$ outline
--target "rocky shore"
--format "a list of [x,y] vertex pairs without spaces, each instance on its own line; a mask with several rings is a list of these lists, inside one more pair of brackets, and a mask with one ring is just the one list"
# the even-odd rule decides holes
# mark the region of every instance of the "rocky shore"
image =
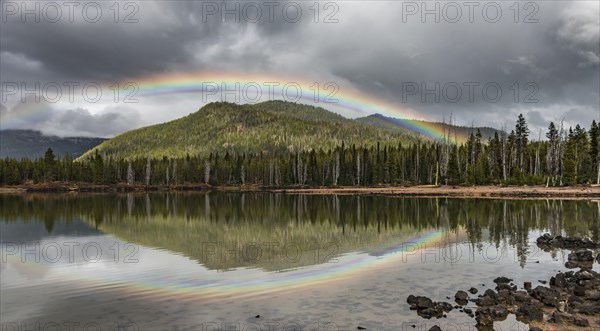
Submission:
[[257,185],[213,186],[206,184],[149,185],[145,185],[138,183],[130,185],[122,183],[110,185],[96,185],[89,183],[54,182],[50,183],[31,183],[15,186],[0,186],[0,193],[11,193],[44,192],[48,193],[55,192],[134,192],[161,191],[207,191],[211,190],[224,191],[265,192],[291,194],[332,195],[371,195],[409,197],[437,197],[460,198],[478,198],[535,199],[600,199],[600,186],[549,187],[539,186],[436,186],[432,185],[422,186],[392,186],[370,187],[270,187]]
[[[591,269],[595,260],[600,263],[600,254],[596,255],[591,249],[600,248],[600,244],[585,238],[554,237],[547,234],[537,239],[537,245],[544,249],[557,248],[574,250],[569,255],[565,267],[572,269],[579,268],[578,271],[559,272],[545,283],[549,286],[539,285],[534,288],[531,282],[525,282],[520,290],[511,278],[501,277],[494,279],[495,289],[487,289],[484,293],[477,295],[478,291],[475,287],[467,291],[459,290],[454,296],[454,304],[447,302],[435,302],[428,297],[409,295],[407,301],[411,310],[416,310],[417,314],[426,319],[446,317],[449,312],[456,310],[477,320],[476,329],[480,331],[493,331],[493,322],[505,320],[509,314],[514,314],[517,320],[529,325],[531,331],[554,330],[583,330],[600,329],[600,274]],[[469,302],[474,303],[476,307],[468,308]],[[430,331],[440,330],[435,325]]]

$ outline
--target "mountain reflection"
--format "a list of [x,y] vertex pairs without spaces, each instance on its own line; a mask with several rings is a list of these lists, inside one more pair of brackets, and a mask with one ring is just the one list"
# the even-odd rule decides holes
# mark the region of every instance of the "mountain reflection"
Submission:
[[[42,223],[50,236],[55,228],[55,223],[78,224],[82,222],[89,225],[90,229],[113,235],[129,242],[176,252],[202,263],[206,268],[224,270],[240,267],[259,267],[270,271],[321,263],[345,253],[359,251],[375,254],[398,243],[412,240],[417,236],[428,231],[440,230],[446,234],[444,241],[466,241],[479,250],[484,243],[514,246],[523,266],[530,248],[529,231],[544,230],[553,234],[586,235],[598,242],[600,231],[600,201],[459,199],[437,198],[410,198],[346,195],[296,195],[252,193],[214,193],[97,194],[31,195],[0,195],[0,218],[6,230],[10,230],[8,223]],[[19,241],[22,233],[10,235],[5,232],[1,240]]]

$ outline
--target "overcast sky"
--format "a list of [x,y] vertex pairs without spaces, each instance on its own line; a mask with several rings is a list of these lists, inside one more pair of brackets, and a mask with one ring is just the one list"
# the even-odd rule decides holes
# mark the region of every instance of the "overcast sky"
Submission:
[[[110,137],[130,129],[174,119],[195,111],[205,103],[198,94],[169,94],[152,97],[140,97],[137,103],[114,102],[106,89],[101,102],[87,102],[78,98],[69,101],[65,88],[59,102],[40,102],[33,112],[29,104],[38,102],[30,95],[21,103],[21,91],[14,93],[14,86],[41,87],[70,82],[109,84],[118,81],[137,81],[149,76],[183,73],[223,72],[278,77],[290,77],[305,81],[336,82],[341,93],[346,90],[359,91],[366,96],[397,105],[407,113],[396,115],[438,121],[453,114],[458,124],[512,128],[518,112],[525,114],[535,135],[550,122],[564,119],[567,125],[581,123],[586,127],[600,116],[600,10],[598,1],[553,1],[522,3],[516,8],[513,1],[437,3],[426,1],[427,8],[421,6],[421,2],[373,1],[308,2],[289,2],[273,6],[266,2],[239,2],[239,23],[232,14],[224,15],[220,3],[196,1],[156,1],[122,2],[115,7],[112,2],[77,2],[73,8],[61,1],[55,2],[63,16],[57,17],[57,7],[46,7],[42,1],[37,12],[33,1],[28,3],[2,0],[2,21],[0,31],[0,79],[2,83],[1,128],[31,128],[54,134]],[[434,89],[436,82],[440,84],[439,101],[432,95],[422,96],[422,86]],[[331,107],[347,116],[354,117],[362,115]],[[21,15],[28,9],[38,13],[39,23],[34,14]],[[101,4],[102,15],[96,18],[97,4]],[[236,2],[229,1],[227,7],[235,11]],[[456,85],[461,87],[462,97],[456,97]],[[497,86],[503,95],[494,101]],[[483,86],[492,87],[483,98]],[[425,8],[434,13],[422,17]],[[257,19],[256,8],[260,8],[262,16]],[[469,98],[469,83],[475,93]],[[298,3],[303,13],[298,16]]]

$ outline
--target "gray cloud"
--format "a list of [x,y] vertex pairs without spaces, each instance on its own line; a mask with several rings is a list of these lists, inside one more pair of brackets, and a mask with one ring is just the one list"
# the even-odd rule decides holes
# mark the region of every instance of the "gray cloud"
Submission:
[[49,135],[66,136],[110,137],[131,129],[141,127],[147,124],[135,109],[119,106],[107,108],[100,112],[92,113],[88,110],[80,108],[74,109],[57,109],[53,105],[42,101],[36,104],[32,99],[22,103],[9,110],[4,105],[0,105],[0,129],[26,129],[37,130]]
[[[209,71],[221,70],[320,77],[325,81],[338,81],[342,87],[352,87],[379,98],[415,109],[423,119],[439,120],[452,113],[460,124],[511,126],[518,113],[526,114],[535,128],[546,127],[544,121],[564,119],[570,123],[580,122],[586,126],[598,116],[600,81],[599,4],[591,1],[555,2],[538,2],[537,23],[513,23],[513,11],[503,4],[503,18],[497,23],[486,23],[478,10],[473,24],[464,17],[457,23],[422,21],[418,16],[411,16],[407,22],[402,21],[402,2],[339,2],[338,23],[315,23],[311,3],[302,3],[302,19],[296,23],[286,22],[279,7],[275,11],[274,22],[269,22],[264,11],[260,23],[234,22],[230,17],[223,23],[221,15],[203,15],[207,1],[165,1],[161,2],[139,2],[138,23],[115,23],[110,18],[91,24],[87,22],[22,24],[13,18],[0,29],[1,81],[112,81],[168,72]],[[107,109],[100,111],[71,110],[77,113],[63,112],[52,122],[57,131],[65,133],[69,130],[106,136],[137,126],[136,111],[124,108],[118,111]],[[403,86],[410,82],[422,83],[431,88],[436,84],[476,82],[482,85],[489,82],[498,83],[504,95],[497,103],[483,100],[480,88],[473,103],[464,95],[458,102],[436,101],[430,97],[423,103],[418,95],[402,100]],[[529,81],[539,88],[533,96],[534,103],[524,103],[523,99],[534,90],[524,88]],[[518,103],[514,101],[514,83],[519,83]],[[137,110],[156,109],[156,105],[137,105]],[[320,7],[319,21],[331,12]],[[519,19],[523,19],[528,11],[522,10]],[[105,7],[106,15],[113,14]]]
[[72,109],[58,112],[52,119],[52,120],[37,126],[41,131],[60,136],[74,135],[79,136],[110,137],[116,135],[125,131],[145,125],[141,118],[140,114],[134,110],[117,107],[99,113],[93,114],[89,111],[85,109]]

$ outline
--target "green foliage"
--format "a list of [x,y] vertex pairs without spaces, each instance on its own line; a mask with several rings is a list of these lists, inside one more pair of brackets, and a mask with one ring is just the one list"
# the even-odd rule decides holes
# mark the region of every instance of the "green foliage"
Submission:
[[274,153],[290,152],[291,153],[322,149],[326,151],[334,149],[342,144],[373,145],[379,142],[415,142],[420,138],[405,132],[394,132],[355,121],[317,107],[281,101],[269,101],[264,103],[240,105],[223,102],[210,103],[197,112],[180,119],[127,132],[103,143],[84,154],[80,159],[89,159],[97,152],[104,156],[131,159],[149,156],[153,158],[194,156],[207,157],[211,154]]
[[55,156],[52,149],[48,148],[45,154],[44,159],[44,179],[45,181],[50,182],[56,180],[57,176],[57,169]]
[[513,185],[568,185],[589,184],[598,180],[600,126],[593,122],[589,132],[579,125],[567,131],[551,122],[547,135],[548,141],[528,141],[529,129],[524,117],[520,115],[514,130],[510,134],[496,133],[484,143],[481,130],[472,131],[464,144],[453,144],[448,140],[428,141],[359,123],[318,108],[284,102],[269,102],[242,106],[228,103],[214,103],[183,119],[126,133],[102,144],[74,162],[70,155],[58,160],[50,147],[44,157],[33,160],[0,159],[0,185],[16,185],[28,182],[82,182],[106,185],[118,183],[133,185],[175,185],[198,184],[223,185],[254,185],[272,187],[305,186],[364,186],[437,184],[470,185],[508,184]]

